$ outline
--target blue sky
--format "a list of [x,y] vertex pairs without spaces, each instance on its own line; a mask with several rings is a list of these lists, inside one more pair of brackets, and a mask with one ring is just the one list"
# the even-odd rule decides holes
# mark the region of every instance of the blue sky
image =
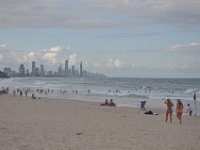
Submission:
[[85,69],[94,72],[103,73],[108,76],[119,77],[200,77],[200,1],[194,0],[103,0],[28,0],[14,0],[10,1],[2,0],[0,2],[0,70],[7,66],[17,70],[21,63],[25,64],[26,68],[31,69],[31,61],[36,61],[37,65],[44,64],[46,70],[56,70],[59,65],[68,59],[71,65],[75,65],[78,69],[81,60]]

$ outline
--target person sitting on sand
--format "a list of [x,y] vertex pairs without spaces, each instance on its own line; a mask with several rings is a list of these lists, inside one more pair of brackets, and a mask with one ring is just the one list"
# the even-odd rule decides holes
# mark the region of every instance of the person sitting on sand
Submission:
[[116,107],[116,105],[113,101],[113,99],[110,99],[110,101],[108,105],[108,106],[115,107]]
[[104,106],[108,106],[108,103],[109,105],[107,98],[104,103]]
[[32,99],[36,99],[35,94],[34,96],[34,92],[32,95]]
[[167,106],[166,117],[166,123],[168,120],[168,116],[170,113],[170,123],[172,123],[172,115],[173,111],[172,107],[174,106],[170,99],[168,99],[164,102]]
[[109,106],[108,100],[106,98],[105,102],[100,104],[100,106]]
[[180,99],[177,99],[177,104],[176,109],[177,117],[180,122],[181,125],[182,123],[182,117],[183,109],[183,105]]

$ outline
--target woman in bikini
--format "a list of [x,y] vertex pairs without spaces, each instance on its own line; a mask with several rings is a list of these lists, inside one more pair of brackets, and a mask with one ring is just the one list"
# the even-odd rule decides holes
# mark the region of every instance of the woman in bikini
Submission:
[[180,122],[181,125],[182,123],[182,117],[183,109],[183,105],[180,99],[177,99],[177,103],[176,110],[177,117]]
[[167,106],[166,117],[166,123],[168,120],[168,116],[170,113],[170,123],[172,123],[172,115],[173,111],[172,107],[174,106],[170,99],[168,99],[164,102]]

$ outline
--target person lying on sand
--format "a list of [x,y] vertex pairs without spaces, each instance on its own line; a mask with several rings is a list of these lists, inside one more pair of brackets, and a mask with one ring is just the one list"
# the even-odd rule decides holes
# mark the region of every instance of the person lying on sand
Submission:
[[154,113],[150,110],[148,111],[147,111],[143,114],[152,115],[158,115],[158,113]]

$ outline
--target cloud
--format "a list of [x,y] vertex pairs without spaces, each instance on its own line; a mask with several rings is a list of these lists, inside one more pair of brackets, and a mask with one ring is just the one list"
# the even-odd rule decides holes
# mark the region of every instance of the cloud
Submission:
[[7,47],[6,44],[0,44],[0,50],[3,49],[5,49]]
[[194,27],[198,28],[200,24],[200,1],[196,0],[166,0],[99,0],[77,0],[75,1],[65,0],[14,0],[10,1],[6,0],[0,0],[0,28],[32,27],[51,27],[74,28],[100,28],[128,26],[132,26],[140,24],[148,23],[152,24],[168,24],[180,27]]
[[196,42],[190,42],[192,43],[182,44],[175,44],[170,47],[166,49],[166,51],[173,52],[188,52],[193,53],[200,52],[200,43]]
[[18,68],[20,64],[24,64],[27,68],[30,68],[31,66],[31,62],[34,61],[36,62],[36,65],[43,64],[46,68],[47,69],[56,69],[60,63],[63,63],[66,59],[70,59],[70,63],[71,62],[75,65],[77,61],[77,54],[75,54],[69,51],[70,47],[68,46],[69,47],[55,46],[57,47],[47,48],[49,49],[31,51],[27,52],[23,51],[10,49],[11,48],[7,47],[5,48],[7,49],[1,52],[0,50],[0,62],[1,62],[0,66],[1,68],[11,66],[14,68]]
[[111,69],[111,68],[115,69],[119,68],[123,68],[127,66],[127,64],[122,60],[118,58],[116,59],[110,59],[106,61],[98,62],[92,62],[93,65],[98,68],[105,68],[106,67]]
[[63,48],[59,46],[51,48],[48,50],[44,50],[44,54],[42,54],[42,59],[48,61],[49,63],[56,64],[58,59],[57,58],[60,52],[61,53],[63,49]]
[[116,68],[121,68],[125,66],[125,64],[122,60],[118,59],[117,58],[114,62],[114,66],[118,67]]
[[69,57],[69,64],[74,65],[77,63],[77,54],[73,53],[75,54],[71,54]]

